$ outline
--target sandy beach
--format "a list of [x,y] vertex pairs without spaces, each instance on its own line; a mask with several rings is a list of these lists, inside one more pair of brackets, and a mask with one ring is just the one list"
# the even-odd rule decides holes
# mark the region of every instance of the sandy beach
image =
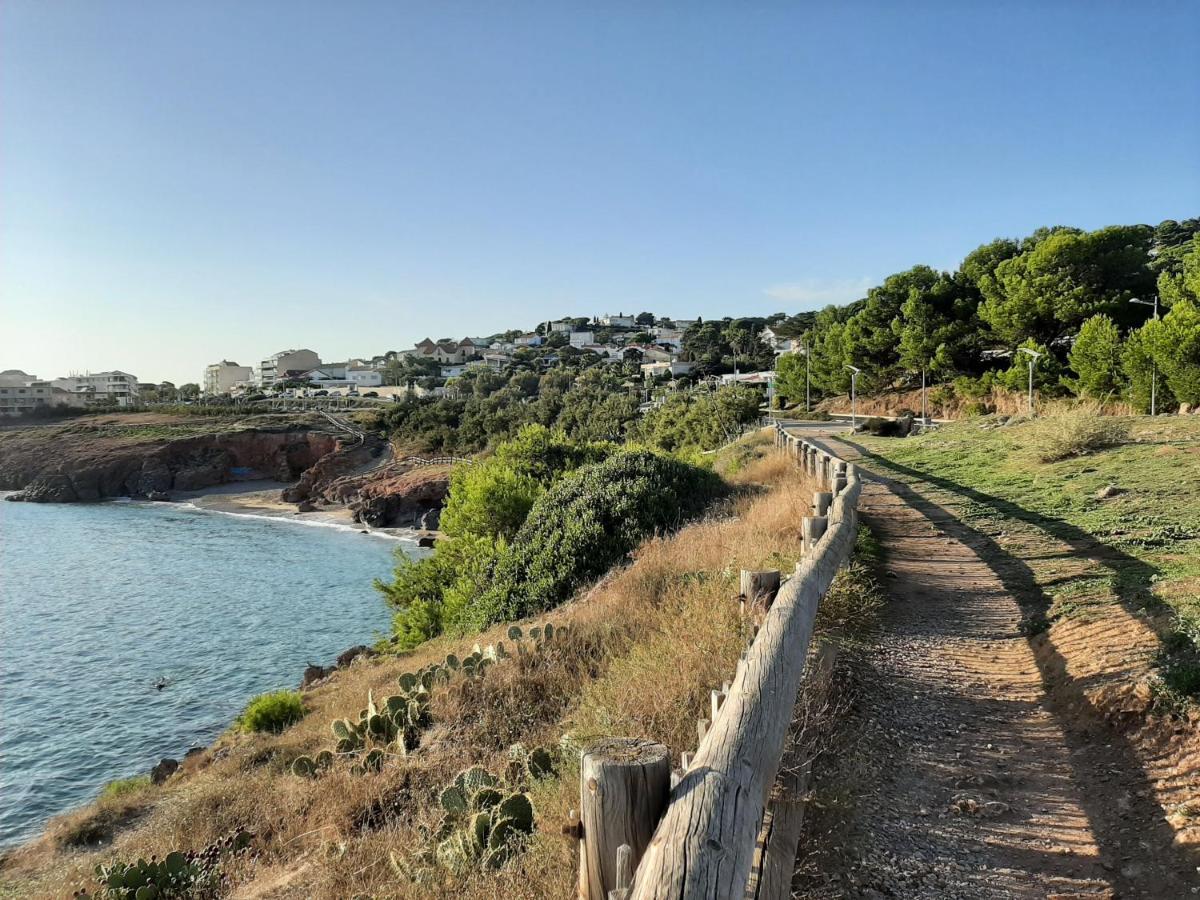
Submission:
[[231,515],[276,518],[298,524],[337,527],[369,535],[414,543],[428,533],[406,528],[376,528],[354,521],[352,511],[344,506],[323,506],[312,512],[298,512],[295,504],[280,500],[280,492],[290,484],[269,480],[257,480],[225,484],[194,491],[171,491],[172,501],[191,505],[197,509]]

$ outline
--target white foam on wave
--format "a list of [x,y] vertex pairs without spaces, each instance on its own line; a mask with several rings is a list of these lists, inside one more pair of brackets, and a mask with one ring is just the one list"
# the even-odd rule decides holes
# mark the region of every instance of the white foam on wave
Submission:
[[417,540],[415,536],[392,534],[387,532],[362,528],[356,525],[349,525],[342,523],[282,515],[242,512],[205,507],[186,501],[180,501],[169,505],[175,508],[182,508],[203,513],[207,513],[293,525],[316,527],[324,527],[351,533],[362,533],[382,539],[416,544]]

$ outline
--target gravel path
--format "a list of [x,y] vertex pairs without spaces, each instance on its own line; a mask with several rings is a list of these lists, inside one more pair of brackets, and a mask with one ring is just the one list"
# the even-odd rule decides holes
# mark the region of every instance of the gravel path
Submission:
[[[799,879],[803,896],[938,898],[1087,897],[1182,898],[1200,894],[1200,875],[1174,850],[1140,769],[1103,731],[1074,720],[1060,700],[1047,694],[1038,658],[1018,628],[1023,611],[989,565],[971,546],[967,527],[939,507],[918,500],[908,488],[878,478],[864,489],[862,514],[884,545],[889,604],[879,645],[868,656],[848,730],[852,737],[830,774],[846,785],[849,819],[819,861],[820,877]],[[829,443],[845,459],[857,455],[842,443]]]

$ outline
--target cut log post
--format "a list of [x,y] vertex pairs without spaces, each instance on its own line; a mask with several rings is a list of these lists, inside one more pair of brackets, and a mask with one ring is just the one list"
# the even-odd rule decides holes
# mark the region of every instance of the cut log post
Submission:
[[690,766],[694,753],[687,751],[681,752],[681,769],[686,773]]
[[580,900],[607,900],[610,891],[617,888],[617,849],[623,844],[630,846],[630,869],[635,869],[668,803],[671,779],[670,754],[665,746],[647,740],[608,738],[595,743],[583,753],[581,765],[581,817],[582,835],[578,892]]
[[699,747],[703,742],[709,728],[710,722],[706,719],[699,719],[697,722],[697,747]]
[[740,581],[740,593],[751,607],[758,606],[765,610],[770,607],[780,587],[780,572],[776,570],[765,570],[761,571],[741,570]]
[[[743,671],[726,702],[727,707],[698,752],[693,765],[680,784],[660,826],[636,869],[633,896],[637,900],[740,898],[744,896],[766,804],[778,770],[804,666],[819,599],[825,594],[853,544],[853,532],[839,523],[821,543],[820,552],[808,556],[798,577],[790,580],[768,614]],[[839,502],[844,506],[856,502],[860,484],[856,480]]]
[[616,871],[617,887],[609,892],[609,900],[628,900],[632,883],[632,867],[631,863],[632,849],[628,844],[622,844],[617,850]]
[[[761,852],[756,855],[746,895],[747,900],[790,900],[797,850],[804,821],[805,799],[811,780],[812,758],[792,759],[792,768],[780,774],[760,835]],[[804,676],[811,681],[819,695],[828,697],[836,655],[836,647],[826,643],[818,649],[812,671]]]
[[835,497],[841,493],[846,489],[848,483],[847,476],[843,473],[835,473],[832,483],[832,493]]
[[813,507],[814,515],[819,516],[827,516],[831,504],[834,496],[831,492],[820,491],[814,492],[813,499]]
[[710,695],[711,705],[711,720],[715,722],[726,696],[722,691],[717,690],[713,690]]
[[812,555],[816,546],[827,529],[828,518],[824,516],[803,517],[802,523],[803,552],[806,557]]

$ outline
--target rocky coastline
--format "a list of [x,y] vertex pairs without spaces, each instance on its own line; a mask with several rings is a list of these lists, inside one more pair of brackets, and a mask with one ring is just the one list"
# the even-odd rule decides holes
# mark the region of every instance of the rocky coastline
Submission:
[[118,498],[169,501],[210,488],[242,482],[268,481],[286,484],[277,498],[298,514],[346,510],[351,522],[373,528],[406,528],[436,533],[449,485],[449,467],[414,468],[393,462],[390,445],[376,436],[350,438],[306,425],[289,424],[248,427],[153,440],[132,440],[105,428],[28,429],[22,433],[5,435],[0,444],[0,490],[14,491],[6,500],[42,503],[89,502]]

